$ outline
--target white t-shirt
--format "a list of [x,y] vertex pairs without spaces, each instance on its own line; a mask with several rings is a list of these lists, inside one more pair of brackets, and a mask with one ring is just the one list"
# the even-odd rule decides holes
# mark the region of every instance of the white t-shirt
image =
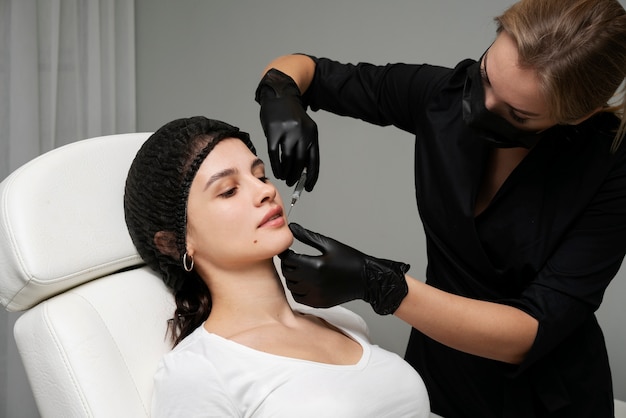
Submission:
[[155,385],[152,403],[153,418],[196,417],[310,417],[314,418],[335,417],[347,418],[382,417],[410,417],[429,418],[429,400],[423,381],[414,369],[399,356],[369,343],[367,326],[361,317],[342,307],[323,309],[297,307],[300,312],[316,315],[340,329],[361,345],[364,354],[356,365],[333,365],[275,355],[253,349],[208,332],[201,326],[164,357],[155,376]]

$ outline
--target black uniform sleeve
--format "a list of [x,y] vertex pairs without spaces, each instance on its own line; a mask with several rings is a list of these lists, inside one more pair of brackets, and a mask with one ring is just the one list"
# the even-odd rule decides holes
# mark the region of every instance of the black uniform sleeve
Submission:
[[415,126],[430,99],[444,83],[450,71],[444,68],[422,64],[390,64],[379,66],[366,63],[352,64],[343,64],[329,59],[310,57],[316,61],[316,69],[313,81],[303,97],[313,111],[324,110],[338,115],[352,117],[381,126],[393,125],[403,130],[415,134]]

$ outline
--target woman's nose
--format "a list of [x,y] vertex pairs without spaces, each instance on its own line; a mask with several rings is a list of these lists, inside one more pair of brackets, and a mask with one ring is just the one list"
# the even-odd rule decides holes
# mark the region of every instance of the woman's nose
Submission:
[[485,91],[485,108],[490,112],[501,117],[502,118],[506,119],[506,115],[507,111],[506,112],[507,105],[499,100],[488,87]]
[[259,204],[263,203],[267,201],[271,201],[275,199],[277,194],[277,188],[268,180],[265,182],[260,182],[258,188],[257,201]]
[[484,94],[485,100],[485,108],[489,111],[493,113],[496,113],[498,106],[498,102],[495,96],[491,90],[490,88],[485,88]]

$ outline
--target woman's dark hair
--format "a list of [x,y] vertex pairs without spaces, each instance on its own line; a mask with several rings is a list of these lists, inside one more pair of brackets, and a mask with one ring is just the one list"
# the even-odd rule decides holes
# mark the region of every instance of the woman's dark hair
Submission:
[[160,274],[165,283],[174,293],[176,304],[174,316],[169,322],[171,337],[175,346],[208,318],[212,305],[210,292],[205,283],[195,270],[186,271],[183,265],[183,258],[186,254],[186,212],[189,189],[199,167],[217,143],[226,138],[237,138],[243,141],[252,152],[256,154],[248,134],[229,124],[199,116],[171,121],[163,126],[147,139],[138,152],[129,170],[126,182],[124,198],[125,219],[132,241],[146,264]]

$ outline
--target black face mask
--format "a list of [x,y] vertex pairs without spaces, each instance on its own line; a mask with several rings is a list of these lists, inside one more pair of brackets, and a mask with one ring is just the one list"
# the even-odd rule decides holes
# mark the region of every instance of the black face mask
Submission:
[[487,110],[485,106],[485,98],[480,71],[480,61],[468,67],[463,94],[462,108],[463,112],[463,119],[468,126],[474,129],[479,136],[494,146],[501,148],[506,148],[519,147],[530,148],[536,144],[542,136],[540,133],[531,132],[522,130],[514,126],[503,118]]

